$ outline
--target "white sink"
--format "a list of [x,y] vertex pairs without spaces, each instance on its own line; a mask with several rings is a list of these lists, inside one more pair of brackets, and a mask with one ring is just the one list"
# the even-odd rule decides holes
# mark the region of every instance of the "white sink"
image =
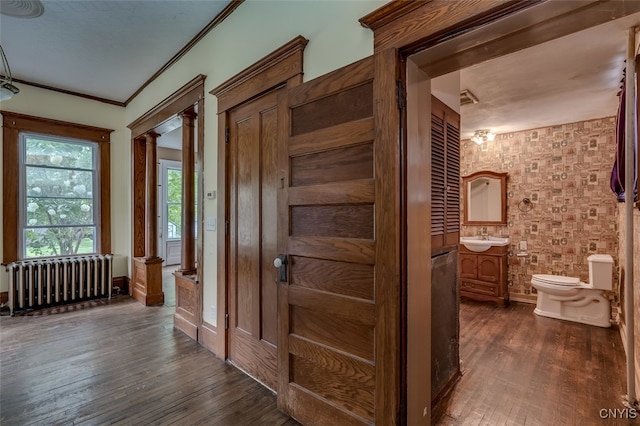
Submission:
[[460,237],[460,243],[464,245],[468,250],[476,252],[483,252],[489,249],[494,246],[507,246],[510,242],[509,238],[496,237],[488,236],[484,237],[480,236],[475,236],[471,237]]

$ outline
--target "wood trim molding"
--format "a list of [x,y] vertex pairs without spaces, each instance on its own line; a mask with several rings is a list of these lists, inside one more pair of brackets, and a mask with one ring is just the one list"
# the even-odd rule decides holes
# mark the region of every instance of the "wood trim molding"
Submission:
[[222,22],[238,7],[245,1],[243,0],[231,0],[227,6],[206,26],[193,38],[175,55],[153,75],[135,92],[124,102],[124,106],[126,106],[149,85],[170,67],[181,59],[187,53],[206,35],[213,29]]
[[115,130],[104,128],[80,124],[64,121],[39,117],[2,110],[0,111],[3,117],[3,127],[49,134],[57,136],[79,138],[96,142],[110,142],[110,133]]
[[[217,184],[218,190],[217,215],[219,227],[217,234],[217,316],[216,320],[217,324],[224,324],[227,311],[227,271],[229,246],[228,241],[229,237],[226,232],[229,215],[229,195],[226,189],[229,181],[227,174],[229,155],[226,144],[226,133],[227,113],[218,114],[218,169]],[[215,341],[211,342],[211,346],[210,350],[218,357],[223,360],[227,358],[227,334],[226,330],[215,335]]]
[[409,13],[422,6],[426,3],[433,0],[414,1],[410,0],[396,0],[384,5],[365,16],[359,20],[360,24],[364,27],[375,31],[385,25]]
[[202,323],[202,312],[199,294],[201,285],[200,287],[194,277],[181,275],[179,272],[174,272],[175,282],[175,294],[176,300],[174,318],[174,328],[178,329],[182,331],[194,340],[199,341],[199,335],[198,331],[199,327]]
[[395,101],[397,94],[397,82],[400,77],[398,64],[400,59],[396,49],[388,49],[374,55],[374,113],[375,131],[374,166],[376,205],[385,207],[375,209],[375,233],[376,237],[375,262],[375,297],[382,302],[376,303],[375,354],[375,418],[377,422],[392,425],[401,424],[402,412],[401,387],[402,367],[402,345],[401,326],[404,320],[401,300],[406,289],[406,273],[404,265],[400,265],[403,222],[401,215],[401,195],[402,185],[400,170],[402,164],[400,132],[401,113]]
[[111,253],[111,168],[110,143],[100,143],[98,147],[99,153],[99,160],[98,173],[100,177],[100,206],[100,222],[98,225],[98,234],[97,242],[102,252],[106,254]]
[[3,123],[3,243],[3,263],[9,263],[20,259],[17,242],[19,238],[19,177],[20,154],[18,137],[21,131],[25,131],[49,135],[81,139],[98,143],[99,160],[98,169],[100,184],[100,222],[98,227],[97,244],[97,251],[106,255],[111,252],[111,241],[110,146],[110,134],[113,130],[104,128],[33,116],[5,111],[1,111]]
[[115,287],[119,288],[119,294],[123,295],[128,294],[129,294],[129,286],[130,280],[128,276],[122,276],[118,277],[113,277],[112,282],[112,288],[116,288]]
[[[460,34],[545,1],[546,0],[517,0],[506,2],[498,0],[471,0],[456,2],[444,0],[432,0],[427,2],[416,1],[417,6],[411,7],[409,5],[401,6],[386,5],[363,18],[367,22],[374,26],[374,50],[379,50],[392,47],[397,48],[407,55],[417,52]],[[405,3],[399,0],[395,3]],[[385,12],[390,15],[386,17]]]
[[[640,209],[640,153],[636,147],[636,185],[635,189],[636,193],[636,198],[635,205],[639,211]],[[640,126],[638,122],[639,118],[636,113],[636,141],[640,136]],[[637,91],[640,84],[640,73],[636,71],[635,81],[636,91]],[[635,60],[635,69],[638,70],[640,67],[640,55],[636,55]],[[638,111],[640,107],[640,97],[636,96],[636,111]]]
[[[302,83],[304,49],[308,42],[306,38],[299,36],[284,45],[208,93],[218,97],[218,165],[217,188],[218,197],[217,208],[217,215],[221,230],[229,219],[229,195],[227,191],[228,179],[227,175],[228,153],[225,138],[229,109],[234,107],[260,94],[280,86],[294,87]],[[227,273],[228,251],[228,237],[223,230],[217,232],[217,295],[218,305],[216,321],[218,325],[224,324],[227,311]],[[216,328],[216,334],[209,333],[208,348],[217,356],[222,359],[227,359],[227,333],[221,329]]]
[[231,0],[227,6],[208,24],[184,46],[166,63],[146,81],[127,99],[124,102],[60,88],[19,79],[13,79],[14,82],[69,95],[104,103],[121,107],[125,107],[143,91],[147,87],[169,68],[176,63],[213,29],[221,23],[238,7],[245,1],[243,0]]
[[199,74],[176,91],[127,126],[131,131],[132,138],[135,138],[146,133],[161,124],[174,115],[179,113],[191,106],[204,97],[204,82],[207,75]]
[[[218,113],[221,113],[241,103],[281,84],[297,74],[301,74],[303,66],[303,51],[309,41],[300,35],[218,86],[209,92],[218,98]],[[259,80],[254,78],[258,75],[262,76]]]
[[109,99],[97,96],[82,93],[46,85],[25,80],[18,79],[12,78],[13,82],[27,85],[38,88],[52,91],[68,95],[75,96],[86,99],[103,103],[117,106],[121,107],[125,107],[127,105],[123,102]]
[[218,334],[218,328],[207,322],[203,321],[198,328],[198,340],[201,345],[208,350],[213,353],[217,355],[216,350],[216,343],[219,337]]

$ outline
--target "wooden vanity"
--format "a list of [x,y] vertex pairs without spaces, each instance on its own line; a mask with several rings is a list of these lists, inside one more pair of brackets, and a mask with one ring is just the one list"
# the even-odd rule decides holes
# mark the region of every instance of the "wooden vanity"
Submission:
[[459,269],[460,291],[460,296],[480,301],[491,301],[495,302],[501,306],[506,306],[509,302],[509,296],[507,284],[507,258],[508,246],[494,246],[483,252],[475,252],[468,249],[461,243],[459,246]]
[[[461,296],[480,301],[491,301],[503,306],[508,305],[509,297],[507,282],[507,268],[508,238],[501,243],[479,248],[475,251],[468,248],[461,242],[459,246],[458,268],[459,276],[459,287]],[[507,174],[484,170],[462,177],[463,194],[463,224],[470,227],[480,227],[476,229],[469,229],[470,233],[477,236],[469,239],[478,238],[481,232],[486,233],[486,226],[498,227],[507,225]],[[484,239],[480,239],[476,242],[468,242],[469,247],[474,248],[482,245]],[[488,237],[495,241],[503,238]]]

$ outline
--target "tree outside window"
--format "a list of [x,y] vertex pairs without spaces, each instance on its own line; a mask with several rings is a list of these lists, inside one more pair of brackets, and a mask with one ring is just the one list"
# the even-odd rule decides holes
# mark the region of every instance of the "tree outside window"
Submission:
[[[167,173],[167,239],[180,239],[182,234],[182,169],[168,168]],[[196,172],[194,175],[194,190],[197,195],[198,189],[197,185],[198,181]],[[197,217],[197,201],[195,204],[194,217]],[[194,233],[197,237],[197,225]]]
[[23,252],[24,258],[96,253],[96,223],[97,197],[95,193],[97,144],[90,142],[64,139],[32,134],[21,134],[23,167],[21,187],[23,204]]

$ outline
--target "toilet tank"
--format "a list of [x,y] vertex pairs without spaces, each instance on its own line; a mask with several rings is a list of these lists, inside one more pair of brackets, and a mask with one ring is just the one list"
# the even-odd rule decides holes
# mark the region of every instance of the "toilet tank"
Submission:
[[612,290],[613,268],[613,258],[607,254],[595,254],[588,257],[589,267],[589,282],[593,289]]

